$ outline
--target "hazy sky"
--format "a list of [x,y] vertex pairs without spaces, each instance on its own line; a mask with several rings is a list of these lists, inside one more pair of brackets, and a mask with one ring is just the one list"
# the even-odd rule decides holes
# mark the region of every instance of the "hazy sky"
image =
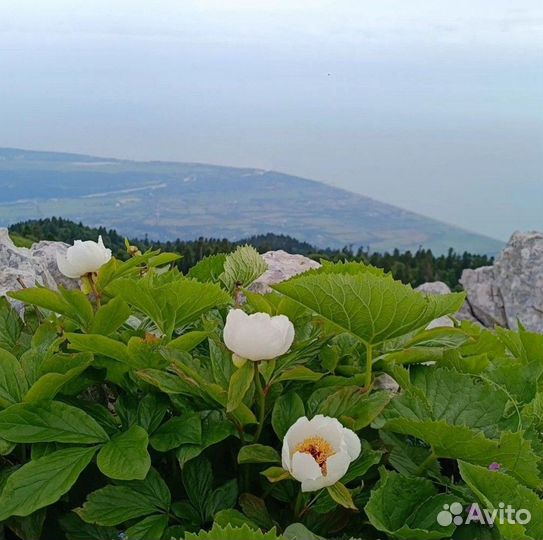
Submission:
[[543,228],[543,2],[539,0],[223,0],[0,0],[0,146],[67,151],[140,159],[164,159],[269,168],[320,180],[505,240],[514,229]]

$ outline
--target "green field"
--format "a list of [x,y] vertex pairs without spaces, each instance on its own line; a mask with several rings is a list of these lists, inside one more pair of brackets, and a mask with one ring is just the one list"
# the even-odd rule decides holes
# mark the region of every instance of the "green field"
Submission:
[[375,251],[416,249],[423,246],[441,254],[451,247],[460,252],[496,254],[503,246],[500,241],[456,227],[356,194],[321,183],[272,171],[223,167],[202,164],[125,161],[67,154],[0,149],[0,226],[6,226],[21,220],[60,216],[91,225],[111,227],[124,234],[161,240],[180,238],[186,240],[201,237],[225,237],[232,240],[270,232],[289,235],[320,247],[365,246]]

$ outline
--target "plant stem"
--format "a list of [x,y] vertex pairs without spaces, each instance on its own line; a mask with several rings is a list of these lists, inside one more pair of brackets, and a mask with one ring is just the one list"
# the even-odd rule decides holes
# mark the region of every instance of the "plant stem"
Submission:
[[92,272],[89,272],[87,275],[95,300],[97,310],[101,307],[101,296],[96,287],[95,281],[94,280],[94,276]]
[[372,380],[372,376],[373,350],[371,344],[366,344],[366,370],[365,387],[369,390]]
[[295,518],[297,518],[300,514],[302,509],[303,499],[303,495],[301,489],[298,494],[295,502],[294,513]]
[[236,282],[234,292],[234,305],[235,309],[239,309],[241,307],[242,299],[242,291],[241,293],[242,283],[240,282]]
[[299,518],[300,518],[307,512],[325,490],[321,489],[313,499],[301,510],[297,516]]
[[436,461],[437,461],[437,457],[432,448],[432,451],[430,455],[425,459],[417,469],[415,472],[415,476],[422,476],[431,465]]
[[259,362],[254,362],[254,377],[259,416],[258,417],[258,425],[253,442],[256,443],[259,439],[263,428],[265,413],[265,403],[266,399],[265,395],[263,391],[262,384],[260,377],[259,366]]

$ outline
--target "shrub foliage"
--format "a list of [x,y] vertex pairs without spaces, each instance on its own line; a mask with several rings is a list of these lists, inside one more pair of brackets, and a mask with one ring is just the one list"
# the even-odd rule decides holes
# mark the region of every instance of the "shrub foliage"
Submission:
[[[257,295],[245,289],[265,268],[254,249],[241,246],[235,253],[204,259],[185,276],[175,266],[176,255],[149,251],[123,262],[114,258],[98,271],[93,292],[28,288],[10,293],[13,303],[0,299],[0,524],[6,538],[129,539],[252,539],[383,538],[428,540],[446,538],[543,539],[543,436],[543,336],[522,329],[490,331],[467,322],[427,329],[432,319],[456,313],[465,298],[462,293],[427,298],[377,268],[360,263],[330,264],[277,285],[270,295]],[[361,437],[362,451],[339,483],[316,492],[302,493],[299,484],[281,467],[281,445],[286,432],[299,417],[332,416]],[[246,311],[286,315],[295,324],[296,338],[290,351],[278,359],[236,367],[221,337],[227,310],[240,299],[243,287]],[[529,523],[438,523],[437,515],[454,502],[497,510],[501,502],[530,511]],[[25,305],[24,323],[16,310]],[[399,392],[390,389],[391,380],[399,384]]]

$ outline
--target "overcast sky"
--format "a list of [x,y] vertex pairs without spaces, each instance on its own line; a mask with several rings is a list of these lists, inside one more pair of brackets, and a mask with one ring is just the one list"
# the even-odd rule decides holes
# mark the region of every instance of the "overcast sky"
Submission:
[[0,146],[66,151],[139,159],[162,159],[269,168],[320,180],[505,240],[514,229],[543,229],[543,2],[539,0],[215,0],[16,0],[0,0]]

